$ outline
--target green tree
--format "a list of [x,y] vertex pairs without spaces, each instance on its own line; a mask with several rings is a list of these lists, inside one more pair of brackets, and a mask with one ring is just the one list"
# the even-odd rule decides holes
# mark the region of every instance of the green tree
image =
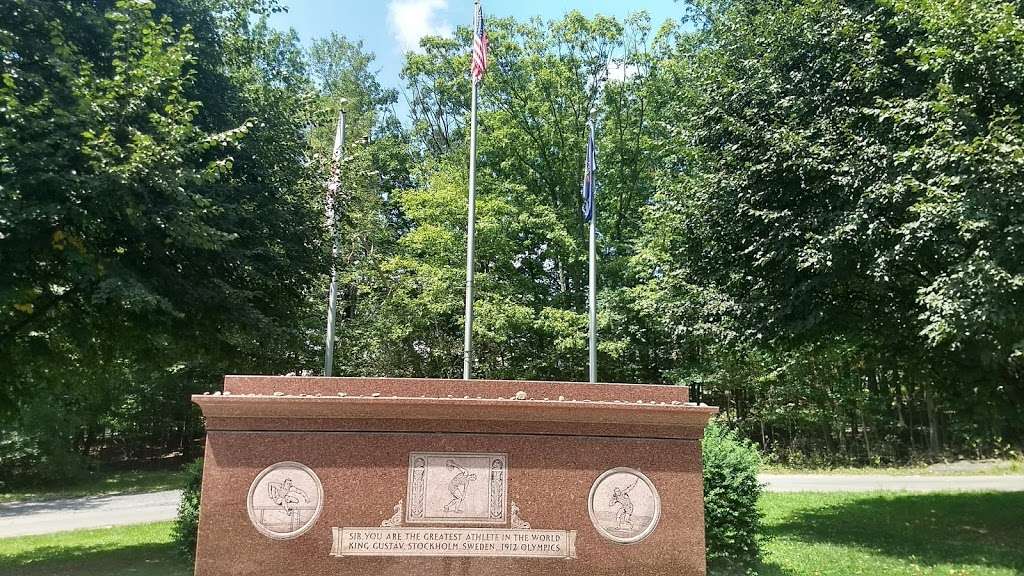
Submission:
[[[1021,96],[1013,87],[1022,70],[1022,13],[1019,4],[1000,2],[875,2],[871,3],[813,2],[709,2],[696,5],[697,29],[680,35],[670,69],[683,90],[670,106],[675,136],[664,162],[662,195],[648,211],[652,235],[638,273],[647,272],[654,287],[697,325],[702,319],[717,327],[724,311],[745,343],[767,351],[784,376],[809,382],[818,392],[850,375],[856,383],[821,417],[836,416],[869,446],[868,430],[905,420],[903,410],[924,411],[932,451],[942,444],[943,413],[956,405],[969,423],[971,406],[992,413],[982,437],[1021,438],[1017,408],[1021,398],[1021,215]],[[842,359],[848,370],[831,376],[818,370],[799,371],[789,352]],[[882,406],[881,422],[864,422],[869,402]],[[785,391],[790,402],[800,402],[800,388]],[[664,233],[666,226],[676,226],[683,234]],[[830,407],[825,399],[813,401],[819,408]]]
[[[601,172],[602,191],[599,202],[602,219],[601,264],[602,301],[612,298],[627,275],[625,263],[639,230],[639,209],[653,193],[644,179],[654,168],[644,151],[653,130],[657,95],[646,83],[656,61],[649,48],[650,23],[644,14],[623,23],[607,17],[586,18],[573,12],[554,22],[491,19],[489,25],[492,64],[481,86],[479,131],[476,328],[477,374],[486,377],[580,379],[586,374],[586,231],[581,215],[580,187],[587,123],[593,113],[599,122],[602,157],[622,159]],[[457,375],[461,362],[465,254],[466,173],[469,103],[469,31],[461,28],[453,39],[425,38],[420,53],[409,53],[404,71],[412,112],[412,139],[424,159],[413,175],[413,187],[396,193],[396,201],[406,222],[393,254],[366,283],[364,305],[377,313],[372,323],[359,326],[372,343],[364,347],[365,369],[375,373],[430,376]],[[600,320],[608,335],[601,343],[603,379],[657,378],[657,371],[638,369],[636,361],[620,362],[632,350],[627,341],[628,328],[613,327],[612,322],[627,320],[607,311]]]
[[0,96],[0,362],[8,376],[0,387],[6,443],[26,459],[4,471],[8,475],[26,469],[61,474],[46,463],[72,451],[88,454],[98,439],[111,433],[164,440],[172,448],[190,433],[188,392],[209,389],[228,371],[271,372],[304,364],[307,338],[298,327],[309,307],[307,271],[323,268],[318,202],[301,163],[306,143],[304,118],[310,89],[295,36],[271,31],[251,4],[151,2],[46,3],[6,0],[0,36],[4,58]]

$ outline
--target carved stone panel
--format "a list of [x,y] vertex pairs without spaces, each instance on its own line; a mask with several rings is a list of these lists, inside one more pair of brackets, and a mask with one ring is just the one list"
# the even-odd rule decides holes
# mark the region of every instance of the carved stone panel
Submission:
[[462,524],[505,524],[507,520],[507,456],[502,453],[439,453],[415,452],[410,454],[407,495],[406,522],[410,524],[423,523]]
[[333,527],[331,556],[343,557],[354,556],[484,557],[526,558],[543,559],[573,559],[577,558],[576,545],[577,532],[561,530],[527,530],[486,527],[379,527]]
[[641,541],[653,532],[657,525],[661,514],[661,504],[657,490],[649,478],[636,469],[622,467],[608,470],[599,476],[592,486],[589,498],[589,514],[593,524],[601,536],[614,542],[625,544],[629,544]]
[[247,508],[250,521],[259,532],[270,538],[282,540],[296,538],[308,530],[313,526],[321,512],[323,500],[323,490],[321,482],[314,472],[302,464],[295,462],[279,462],[263,470],[254,480],[250,487],[247,499]]

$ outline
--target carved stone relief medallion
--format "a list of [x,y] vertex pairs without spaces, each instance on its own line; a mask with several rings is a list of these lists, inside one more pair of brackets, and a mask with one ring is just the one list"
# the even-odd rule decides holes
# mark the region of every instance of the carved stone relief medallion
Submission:
[[487,524],[504,524],[507,520],[507,455],[499,453],[440,453],[412,452],[410,456],[407,494],[406,523]]
[[599,476],[592,486],[588,502],[590,519],[600,535],[607,539],[617,543],[628,544],[639,542],[652,533],[656,527],[661,515],[661,505],[658,493],[650,479],[639,471],[631,468],[620,467],[608,470]]
[[311,528],[321,513],[323,501],[323,488],[320,480],[313,471],[304,465],[296,462],[279,462],[263,470],[255,479],[250,488],[247,499],[247,506],[249,518],[257,530],[269,538],[282,540],[296,538]]

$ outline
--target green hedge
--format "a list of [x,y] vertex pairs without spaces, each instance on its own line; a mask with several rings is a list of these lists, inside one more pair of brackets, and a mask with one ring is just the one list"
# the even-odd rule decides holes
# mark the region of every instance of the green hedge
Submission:
[[742,439],[732,430],[713,422],[706,428],[702,449],[703,455],[705,518],[708,571],[717,575],[753,573],[761,558],[761,515],[757,507],[762,488],[757,477],[761,461],[759,452],[750,442]]
[[188,558],[194,558],[196,547],[199,517],[201,488],[203,468],[203,459],[199,458],[185,467],[185,483],[182,498],[178,509],[178,513],[173,532],[174,541],[179,548]]

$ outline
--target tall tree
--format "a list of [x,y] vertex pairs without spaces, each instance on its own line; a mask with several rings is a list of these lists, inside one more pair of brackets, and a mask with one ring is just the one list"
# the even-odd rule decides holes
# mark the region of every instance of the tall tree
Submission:
[[[295,36],[270,31],[262,15],[249,12],[259,4],[118,1],[53,3],[6,0],[0,32],[0,52],[4,53],[0,99],[0,363],[8,374],[0,388],[6,440],[11,438],[31,469],[47,471],[47,460],[73,450],[88,453],[95,437],[112,430],[159,436],[188,415],[187,391],[207,389],[226,371],[274,371],[304,363],[306,340],[294,323],[307,312],[308,270],[322,268],[318,199],[304,183],[305,103],[310,89]],[[18,473],[16,462],[5,473]]]
[[[574,12],[555,22],[488,20],[492,64],[481,88],[478,184],[477,374],[489,377],[581,378],[586,372],[586,254],[580,192],[587,120],[594,116],[609,123],[601,138],[602,156],[625,159],[626,169],[602,172],[599,213],[608,215],[601,225],[602,285],[610,288],[621,283],[632,240],[639,230],[638,210],[652,193],[642,182],[652,166],[637,146],[645,144],[655,123],[629,121],[656,108],[645,81],[655,64],[649,52],[650,24],[643,14],[623,23],[607,17],[588,18]],[[461,353],[462,294],[465,235],[467,134],[464,128],[469,106],[469,31],[461,28],[454,39],[425,38],[420,53],[409,54],[404,71],[413,117],[413,136],[424,160],[414,175],[415,187],[396,196],[410,229],[400,237],[395,255],[385,263],[368,295],[379,315],[372,348],[380,354],[372,369],[397,371],[407,375],[457,375]],[[628,348],[614,335],[601,343],[602,358],[615,360]],[[635,377],[635,370],[609,361],[602,370],[603,378]],[[613,316],[601,315],[606,324]]]
[[[943,406],[981,405],[996,414],[1001,436],[1021,437],[1015,408],[1021,399],[1022,264],[1021,95],[1013,87],[1022,70],[1022,9],[1017,3],[875,2],[853,4],[824,0],[809,2],[699,2],[697,29],[680,37],[672,69],[683,89],[671,108],[676,141],[664,174],[665,192],[649,211],[652,232],[676,225],[687,233],[648,245],[665,248],[646,261],[654,284],[665,286],[671,269],[683,275],[671,289],[680,303],[694,301],[691,285],[724,294],[725,309],[712,304],[699,317],[711,319],[727,309],[748,341],[769,348],[833,355],[852,348],[859,361],[851,366],[866,394],[891,394],[890,407],[915,397],[929,423],[929,442],[938,450]],[[861,416],[847,421],[855,431],[864,427],[862,407],[855,394],[849,402]]]

